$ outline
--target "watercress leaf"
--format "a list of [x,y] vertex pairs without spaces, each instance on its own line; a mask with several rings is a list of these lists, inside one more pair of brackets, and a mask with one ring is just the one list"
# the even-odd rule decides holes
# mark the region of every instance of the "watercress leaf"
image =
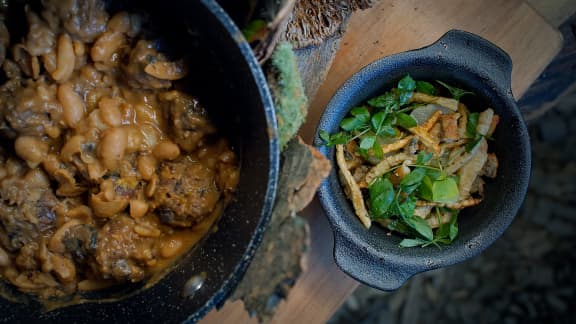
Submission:
[[475,138],[477,134],[477,129],[479,117],[479,112],[475,112],[468,114],[466,129],[466,136],[469,138]]
[[371,106],[378,108],[382,108],[391,107],[395,105],[397,105],[397,100],[396,96],[394,92],[390,91],[385,93],[384,94],[377,97],[371,98],[373,99],[368,100],[368,104]]
[[398,210],[398,214],[400,214],[402,220],[404,220],[410,226],[409,221],[412,217],[413,216],[416,205],[416,200],[414,197],[410,196],[405,199],[405,201],[400,204],[397,205]]
[[459,100],[460,100],[461,97],[465,95],[476,95],[472,92],[468,91],[455,87],[449,85],[441,81],[437,81],[439,80],[435,81],[437,82],[447,89],[451,94],[454,99]]
[[347,134],[343,132],[339,132],[332,135],[331,135],[330,139],[331,145],[340,144],[345,144],[350,140],[350,136]]
[[381,177],[374,181],[368,188],[369,194],[370,209],[372,214],[375,218],[386,218],[386,213],[390,207],[394,200],[395,196],[393,186],[389,179]]
[[437,241],[444,239],[448,239],[449,238],[450,224],[448,223],[442,223],[435,232],[434,235],[434,240]]
[[401,79],[398,83],[397,87],[399,91],[411,92],[415,90],[416,88],[416,83],[414,79],[409,75],[407,75]]
[[357,117],[355,118],[365,123],[367,123],[370,119],[370,113],[366,106],[360,106],[362,107],[357,107],[353,108],[350,112],[352,116]]
[[433,201],[433,193],[432,189],[433,183],[429,176],[424,176],[422,180],[422,182],[419,188],[418,189],[418,196],[423,199],[429,201]]
[[419,165],[423,165],[429,161],[433,156],[433,154],[425,151],[420,151],[417,156],[416,164]]
[[413,235],[411,228],[402,221],[400,220],[392,220],[387,226],[388,229],[405,235]]
[[433,181],[442,180],[446,178],[447,176],[447,175],[444,171],[437,169],[427,169],[426,172],[427,176]]
[[457,212],[453,212],[451,220],[449,224],[449,237],[451,243],[456,237],[457,237],[458,233]]
[[406,129],[408,129],[417,126],[417,121],[411,116],[407,114],[403,113],[397,113],[396,116],[396,124]]
[[433,201],[438,202],[447,203],[454,202],[458,200],[459,196],[458,186],[454,178],[448,176],[446,179],[434,181],[432,187]]
[[373,135],[369,135],[362,138],[362,139],[360,143],[360,148],[366,150],[372,148],[376,140],[376,137]]
[[409,220],[408,224],[419,234],[424,238],[429,241],[433,241],[433,232],[427,221],[417,216],[412,216]]
[[396,129],[388,125],[385,125],[380,128],[379,136],[380,135],[390,137],[395,137],[397,134]]
[[323,130],[320,130],[319,135],[319,136],[325,143],[329,143],[330,141],[330,135],[327,131]]
[[431,83],[424,81],[416,81],[416,91],[422,93],[424,93],[430,95],[435,95],[436,93],[436,89]]
[[348,131],[352,131],[361,127],[364,123],[360,120],[354,117],[347,117],[349,118],[345,118],[341,121],[340,126],[343,130]]
[[421,246],[430,242],[421,239],[415,238],[417,239],[403,239],[399,244],[400,247],[412,247]]
[[400,189],[404,192],[408,193],[409,194],[416,190],[421,183],[423,179],[426,174],[426,169],[422,168],[414,168],[409,174],[404,177],[400,183]]
[[476,138],[466,144],[465,147],[466,152],[469,153],[479,144],[483,137],[483,136],[478,134],[478,136],[476,136]]
[[399,101],[398,101],[400,106],[403,106],[410,102],[411,97],[412,99],[413,91],[399,91]]
[[388,114],[384,111],[380,111],[372,116],[371,121],[372,128],[377,134],[379,131],[379,130],[382,126],[383,125],[387,115]]
[[376,140],[373,145],[372,150],[374,154],[374,158],[375,157],[378,159],[382,159],[384,154],[382,148],[379,143],[378,140]]

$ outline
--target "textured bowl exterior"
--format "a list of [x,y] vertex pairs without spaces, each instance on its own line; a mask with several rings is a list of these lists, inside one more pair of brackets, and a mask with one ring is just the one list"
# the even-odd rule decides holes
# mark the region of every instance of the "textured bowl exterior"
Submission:
[[529,182],[531,161],[529,135],[524,121],[511,93],[510,79],[512,64],[508,55],[499,48],[478,36],[466,32],[453,30],[428,47],[379,59],[355,74],[338,90],[323,112],[314,139],[315,146],[336,166],[334,147],[324,146],[318,134],[321,129],[331,133],[339,131],[339,124],[351,108],[391,88],[404,75],[409,74],[416,80],[441,80],[473,91],[484,104],[482,108],[492,107],[501,119],[490,145],[492,151],[496,153],[500,162],[497,179],[487,181],[485,199],[480,205],[463,210],[459,218],[459,236],[451,245],[438,248],[434,246],[423,248],[402,248],[398,246],[401,238],[395,235],[387,236],[385,230],[379,226],[373,226],[367,231],[358,220],[350,203],[344,194],[338,179],[336,167],[322,184],[318,192],[320,201],[332,226],[335,238],[334,256],[339,267],[352,277],[370,286],[384,290],[395,290],[414,274],[458,263],[477,255],[500,237],[515,217],[524,199]]

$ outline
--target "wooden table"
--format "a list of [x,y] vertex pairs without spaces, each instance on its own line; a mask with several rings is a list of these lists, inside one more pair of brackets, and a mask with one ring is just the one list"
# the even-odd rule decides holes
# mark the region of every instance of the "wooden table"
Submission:
[[[511,56],[514,65],[512,78],[513,94],[519,98],[558,52],[562,43],[561,35],[541,18],[534,10],[521,0],[438,0],[434,1],[420,0],[380,0],[371,9],[356,13],[352,17],[327,77],[312,101],[306,124],[302,127],[301,134],[306,141],[311,142],[315,126],[323,109],[338,87],[357,70],[380,57],[425,46],[433,42],[450,29],[461,29],[478,34],[500,46]],[[286,300],[281,303],[272,323],[325,323],[359,284],[340,271],[334,263],[332,255],[333,239],[329,225],[316,199],[301,213],[308,219],[311,229],[311,250],[308,255],[308,267],[297,281]],[[256,319],[248,316],[241,302],[228,303],[219,311],[213,310],[200,323],[256,323]]]

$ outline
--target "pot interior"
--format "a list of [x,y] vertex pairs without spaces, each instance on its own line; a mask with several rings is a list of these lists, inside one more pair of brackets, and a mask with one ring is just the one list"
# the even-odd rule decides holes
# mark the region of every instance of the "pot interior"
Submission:
[[[163,51],[189,57],[189,76],[179,84],[188,93],[196,97],[207,109],[218,130],[228,138],[239,158],[241,170],[240,180],[235,198],[225,211],[214,231],[181,259],[172,270],[157,283],[144,290],[141,285],[123,286],[86,296],[88,303],[60,308],[46,313],[37,301],[8,287],[15,300],[0,299],[0,311],[3,320],[34,321],[83,321],[87,319],[98,322],[121,321],[154,321],[173,322],[199,318],[213,306],[221,302],[240,279],[258,243],[272,206],[278,166],[278,149],[275,137],[273,106],[259,67],[251,55],[250,49],[224,12],[212,0],[194,1],[147,1],[128,0],[107,2],[108,11],[112,13],[121,10],[147,14],[153,31],[149,36],[159,40]],[[25,1],[12,1],[6,18],[11,31],[20,28],[23,35],[26,31],[20,25],[26,22],[21,13]],[[203,278],[201,288],[190,298],[182,298],[182,290],[190,277]],[[118,301],[102,302],[108,299],[126,297]],[[37,1],[29,3],[34,7],[38,5]],[[17,31],[11,37],[18,37]]]

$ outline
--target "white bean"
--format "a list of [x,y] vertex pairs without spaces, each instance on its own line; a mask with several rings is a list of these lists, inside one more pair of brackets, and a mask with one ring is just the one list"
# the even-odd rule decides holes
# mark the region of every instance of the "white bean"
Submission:
[[33,136],[21,136],[16,139],[14,146],[16,153],[19,157],[26,161],[29,167],[33,168],[37,166],[46,158],[49,148],[48,144],[44,143],[41,139]]
[[67,80],[72,74],[74,70],[75,62],[75,57],[74,50],[72,42],[70,38],[67,34],[62,34],[59,38],[58,42],[57,53],[57,61],[56,70],[51,74],[54,79],[59,82],[63,82]]
[[84,118],[85,112],[84,102],[79,94],[75,92],[70,82],[59,85],[57,95],[63,109],[64,120],[67,126],[71,128],[75,128],[82,119]]
[[113,128],[105,131],[104,135],[99,145],[98,150],[99,155],[102,159],[103,164],[106,168],[111,169],[115,169],[118,163],[124,156],[128,141],[126,132],[121,128]]

